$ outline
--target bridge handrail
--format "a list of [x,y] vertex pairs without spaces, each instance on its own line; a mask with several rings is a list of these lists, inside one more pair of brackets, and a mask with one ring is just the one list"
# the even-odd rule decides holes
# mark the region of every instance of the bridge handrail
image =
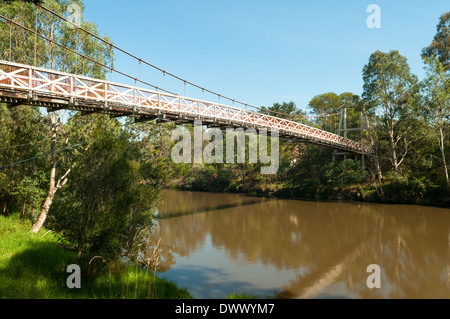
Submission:
[[[300,123],[219,103],[181,96],[125,84],[57,71],[40,67],[0,60],[0,86],[16,89],[90,100],[105,102],[118,103],[130,106],[177,112],[177,113],[229,120],[280,130],[318,139],[323,142],[340,144],[360,153],[372,153],[370,145],[363,144],[323,130]],[[5,66],[15,70],[5,72]]]

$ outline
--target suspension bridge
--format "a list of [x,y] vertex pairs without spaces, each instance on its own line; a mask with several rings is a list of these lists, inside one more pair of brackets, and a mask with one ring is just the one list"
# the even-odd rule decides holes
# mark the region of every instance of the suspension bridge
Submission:
[[[81,111],[85,114],[100,113],[108,114],[112,117],[133,116],[136,122],[156,120],[161,121],[174,121],[180,123],[192,123],[199,120],[208,127],[235,127],[274,130],[278,131],[280,137],[325,146],[337,150],[355,154],[373,154],[372,146],[365,143],[352,140],[340,135],[287,119],[263,113],[224,104],[183,96],[159,89],[149,89],[136,85],[130,85],[68,73],[46,68],[10,61],[0,60],[0,103],[6,103],[10,107],[16,107],[20,105],[30,105],[46,108],[50,112],[64,109]],[[4,16],[0,16],[3,21],[9,23],[10,29],[13,24],[46,40],[51,41],[35,31],[27,28]],[[102,65],[111,71],[118,72],[114,69],[81,54],[69,48],[64,48]],[[120,50],[139,60],[139,64],[144,61],[109,43],[113,47]],[[47,11],[68,22],[64,17],[43,7]],[[168,73],[176,78],[189,84],[202,88]],[[100,40],[106,42],[101,37],[91,34]],[[224,97],[234,104],[235,100]],[[165,74],[168,72],[156,68]],[[56,45],[63,46],[57,43],[52,42]],[[138,79],[134,78],[136,84]]]

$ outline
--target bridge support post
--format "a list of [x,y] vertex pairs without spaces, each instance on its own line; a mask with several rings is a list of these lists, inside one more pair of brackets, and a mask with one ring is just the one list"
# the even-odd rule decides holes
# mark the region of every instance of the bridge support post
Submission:
[[[347,114],[346,110],[348,106],[344,104],[341,108],[341,113],[338,127],[337,131],[337,135],[343,136],[344,138],[348,138],[348,131],[361,131],[361,144],[363,144],[364,137],[363,133],[364,133],[366,129],[364,123],[363,112],[360,112],[360,123],[359,127],[355,128],[348,128],[347,121]],[[342,155],[344,160],[348,159],[347,158],[347,154],[348,155],[352,153],[340,152],[337,150],[333,150],[332,161],[335,162],[338,155]],[[361,154],[361,166],[364,170],[365,164],[365,155]],[[355,153],[355,160],[357,159],[357,155]]]
[[[361,137],[361,145],[363,145],[364,135],[365,129],[366,131],[364,124],[363,116],[363,112],[361,110],[360,115],[360,119]],[[361,167],[364,171],[365,167],[365,155],[363,154],[361,154]]]
[[[346,111],[347,107],[345,104],[342,109],[342,114],[341,112],[343,119],[343,124],[344,128],[343,130],[344,138],[347,138],[347,116]],[[346,154],[344,154],[344,160],[348,159],[347,158]]]

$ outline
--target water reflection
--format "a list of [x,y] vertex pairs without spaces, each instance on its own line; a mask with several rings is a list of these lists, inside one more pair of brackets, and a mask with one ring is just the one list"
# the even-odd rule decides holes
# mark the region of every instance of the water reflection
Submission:
[[[221,298],[230,292],[248,289],[255,293],[283,298],[326,298],[331,297],[348,298],[449,298],[450,232],[450,210],[416,206],[321,202],[272,199],[226,194],[216,194],[193,192],[165,191],[164,204],[159,208],[160,221],[150,240],[154,242],[161,237],[162,259],[162,269],[168,277],[187,287],[199,298]],[[366,284],[367,274],[366,267],[370,264],[378,264],[381,268],[381,289],[369,289]]]

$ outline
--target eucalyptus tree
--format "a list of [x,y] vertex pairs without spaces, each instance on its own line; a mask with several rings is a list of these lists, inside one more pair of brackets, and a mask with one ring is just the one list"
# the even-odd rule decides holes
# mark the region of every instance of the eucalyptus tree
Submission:
[[393,170],[397,171],[404,160],[410,148],[412,131],[416,117],[416,103],[418,87],[418,81],[416,76],[411,73],[410,68],[405,57],[401,55],[395,49],[387,53],[377,51],[371,54],[369,61],[363,68],[363,97],[365,104],[365,108],[369,116],[371,121],[376,123],[373,128],[371,133],[377,133],[378,129],[387,138],[389,150],[389,155]]
[[422,106],[423,104],[422,114],[426,121],[431,127],[437,136],[442,159],[447,189],[450,191],[450,185],[447,165],[445,153],[445,147],[446,133],[448,128],[450,116],[450,71],[446,71],[444,65],[435,57],[428,58],[424,57],[426,76],[421,82],[421,89],[423,101]]
[[[114,59],[110,44],[111,40],[104,35],[102,42],[90,34],[98,34],[97,26],[83,18],[84,5],[82,0],[44,0],[42,1],[3,1],[0,12],[5,18],[10,19],[15,23],[9,23],[3,18],[0,27],[0,48],[3,53],[3,59],[73,73],[105,79],[107,72],[104,65],[111,66]],[[52,112],[48,114],[50,122],[51,158],[51,165],[48,194],[46,198],[39,217],[31,229],[37,233],[44,223],[56,192],[67,180],[71,167],[66,167],[57,180],[58,157],[55,153],[63,126],[62,123],[61,112]],[[48,11],[49,10],[65,18],[64,20]],[[71,21],[71,15],[76,18]]]
[[437,57],[440,62],[446,70],[450,69],[450,11],[441,15],[439,22],[437,25],[437,31],[430,45],[422,50],[422,57],[426,57],[429,58],[433,57]]
[[21,211],[21,218],[34,215],[39,209],[45,196],[45,188],[48,182],[48,178],[46,172],[48,169],[48,164],[46,158],[40,156],[48,152],[48,143],[47,132],[45,128],[47,119],[43,117],[36,107],[32,107],[20,106],[13,109],[9,109],[4,105],[0,105],[0,214],[6,215],[13,212]]
[[346,107],[346,119],[348,127],[359,127],[360,125],[361,97],[350,92],[346,92],[339,94],[332,92],[328,92],[314,96],[310,101],[308,105],[312,112],[315,116],[324,115],[317,118],[316,121],[323,129],[336,133],[338,131],[340,114],[343,107]]
[[131,248],[140,231],[150,230],[153,213],[159,197],[160,186],[154,179],[151,163],[143,162],[145,151],[138,143],[132,141],[132,132],[123,128],[121,123],[116,119],[111,119],[106,115],[94,115],[87,117],[78,115],[71,118],[67,124],[70,128],[69,139],[74,143],[84,142],[81,152],[73,155],[76,159],[72,176],[65,186],[61,188],[61,194],[56,198],[49,217],[49,225],[59,233],[76,248],[79,259],[82,265],[87,267],[91,258],[95,256],[102,256],[105,260],[112,261],[119,257],[123,249]]

